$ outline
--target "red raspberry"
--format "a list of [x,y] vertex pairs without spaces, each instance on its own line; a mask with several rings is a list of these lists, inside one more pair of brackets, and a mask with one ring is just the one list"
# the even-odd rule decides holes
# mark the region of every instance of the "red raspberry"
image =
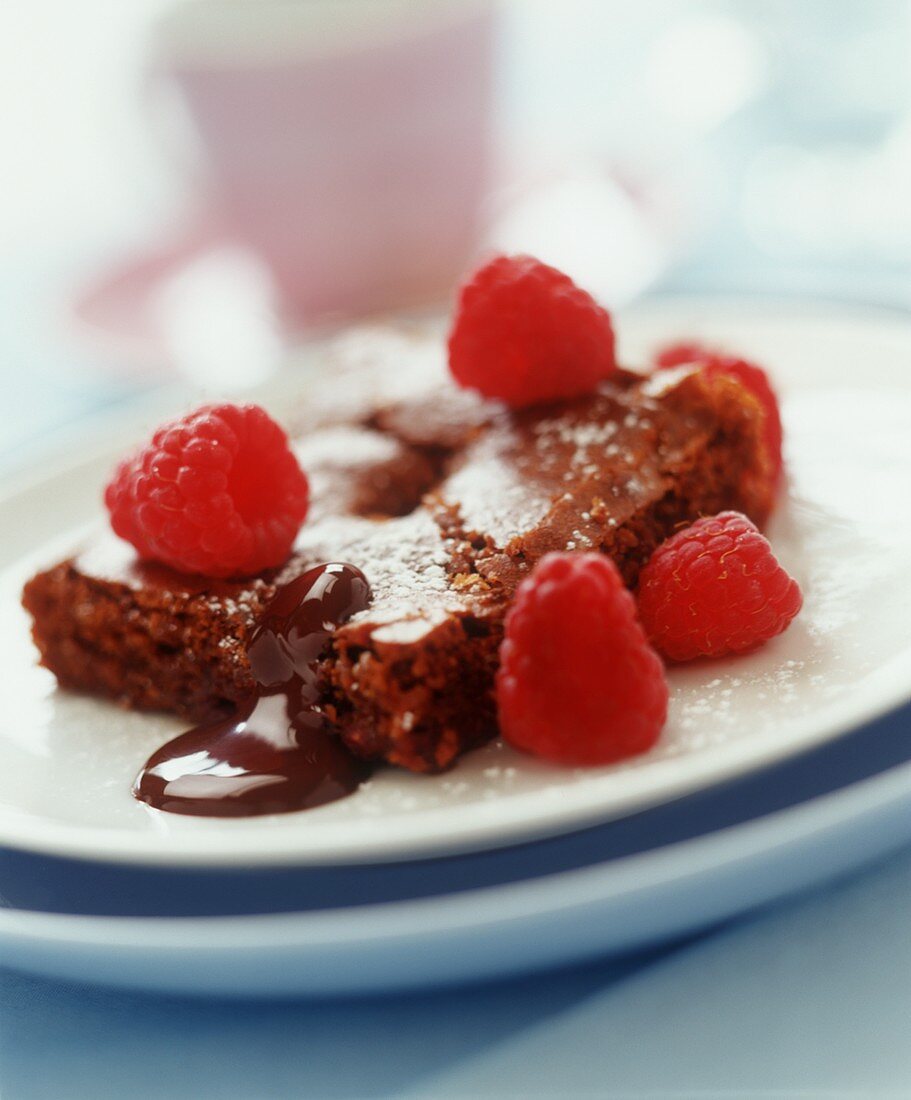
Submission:
[[591,392],[599,381],[615,371],[614,335],[609,314],[564,274],[530,256],[497,256],[472,274],[461,287],[449,343],[449,368],[460,385],[518,407]]
[[669,538],[654,553],[639,575],[639,615],[653,645],[668,658],[677,661],[749,651],[784,631],[803,605],[799,586],[778,563],[767,540],[744,514],[726,511],[714,517],[703,518]]
[[104,494],[114,531],[135,547],[143,558],[162,562],[179,570],[216,577],[240,577],[280,565],[287,557],[308,508],[308,483],[281,427],[259,406],[209,405],[159,428],[148,445],[119,465]]
[[496,687],[501,733],[510,744],[555,763],[567,765],[603,765],[647,750],[655,743],[667,716],[668,691],[662,663],[648,643],[636,616],[635,604],[612,560],[599,554],[555,553],[545,556],[519,588],[507,620]]
[[693,363],[698,364],[710,374],[723,373],[735,378],[759,401],[765,414],[764,429],[764,439],[771,466],[772,479],[777,483],[783,467],[782,450],[783,431],[778,400],[767,373],[756,364],[709,348],[697,342],[681,342],[662,349],[654,358],[655,365],[660,368],[670,368]]

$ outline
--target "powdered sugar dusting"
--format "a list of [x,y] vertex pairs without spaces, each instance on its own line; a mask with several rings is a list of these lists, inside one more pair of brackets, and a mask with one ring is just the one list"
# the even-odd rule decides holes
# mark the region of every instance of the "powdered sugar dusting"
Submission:
[[449,380],[444,341],[386,326],[368,326],[364,325],[341,335],[333,344],[326,359],[330,368],[370,373],[374,383],[372,397],[376,404],[413,398],[432,391]]
[[[447,572],[448,558],[437,527],[429,513],[421,508],[408,516],[378,521],[348,516],[327,517],[311,529],[303,528],[295,549],[306,562],[337,560],[350,562],[362,570],[370,583],[373,593],[373,605],[352,620],[366,619],[379,622],[418,618],[429,610],[435,620],[446,607],[459,607],[459,601],[449,588]],[[295,563],[290,570],[299,572],[300,564]]]
[[661,473],[660,434],[655,422],[661,410],[653,401],[643,401],[636,390],[614,392],[604,391],[596,401],[565,409],[559,414],[538,419],[531,413],[496,422],[466,452],[464,464],[441,485],[440,494],[446,503],[456,508],[466,530],[490,537],[497,546],[511,552],[510,543],[546,528],[545,538],[568,549],[588,549],[598,541],[596,531],[625,522],[638,509],[667,490]]
[[552,493],[538,482],[522,475],[522,471],[510,457],[510,452],[519,444],[515,433],[510,427],[489,432],[473,449],[465,465],[448,478],[441,490],[442,499],[457,504],[465,529],[486,533],[501,547],[543,521],[551,505]]
[[334,340],[321,358],[321,375],[332,384],[312,386],[305,403],[289,426],[293,434],[304,433],[314,426],[362,420],[379,407],[391,405],[404,400],[420,400],[449,385],[443,341],[383,326],[365,325],[351,330]]
[[[237,618],[251,623],[260,607],[262,595],[267,586],[259,577],[236,585],[231,582],[214,582],[218,586],[213,590],[197,586],[209,583],[199,578],[185,577],[164,567],[140,563],[134,548],[105,529],[101,529],[78,555],[78,568],[86,575],[122,585],[139,591],[146,589],[154,590],[159,586],[176,595],[182,595],[189,600],[200,600],[213,614],[222,618]],[[138,618],[141,613],[137,608],[127,613]]]
[[696,372],[693,365],[683,365],[678,367],[656,371],[646,378],[641,387],[641,392],[648,397],[662,397],[673,390],[688,376]]
[[575,421],[562,417],[541,420],[533,428],[537,450],[545,463],[549,460],[553,461],[558,457],[565,462],[567,450],[569,463],[574,467],[587,463],[593,449],[603,454],[618,431],[617,421]]
[[[432,616],[427,615],[416,618],[409,618],[403,619],[383,625],[373,631],[372,638],[374,642],[386,644],[405,645],[411,645],[419,641],[432,631],[434,627],[444,620],[444,615],[439,614]],[[408,730],[413,726],[414,715],[409,711],[402,717],[402,728]]]
[[384,434],[355,426],[341,425],[323,429],[294,440],[293,449],[304,470],[310,475],[319,468],[329,466],[338,469],[351,469],[390,461],[399,453],[400,447],[396,440]]

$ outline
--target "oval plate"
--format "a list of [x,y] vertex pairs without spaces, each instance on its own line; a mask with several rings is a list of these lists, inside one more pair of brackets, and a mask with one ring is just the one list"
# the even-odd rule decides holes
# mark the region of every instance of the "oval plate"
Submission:
[[[728,346],[769,366],[782,393],[790,484],[768,532],[784,565],[799,579],[806,597],[805,609],[787,634],[752,656],[673,669],[671,718],[654,752],[618,767],[590,770],[555,770],[495,743],[466,757],[451,773],[433,779],[384,770],[350,799],[307,813],[232,821],[195,819],[157,813],[133,801],[129,783],[148,754],[182,727],[171,718],[128,713],[96,700],[55,691],[51,676],[36,667],[17,593],[26,575],[73,545],[75,527],[97,520],[99,488],[126,438],[143,430],[135,422],[117,429],[118,443],[77,461],[50,462],[0,500],[3,532],[0,631],[0,844],[64,856],[163,865],[300,865],[393,860],[496,847],[579,829],[703,789],[837,737],[911,700],[911,519],[907,507],[911,468],[911,324],[897,316],[816,305],[745,304],[704,299],[653,303],[619,318],[623,358],[633,363],[667,338],[699,337]],[[289,392],[288,380],[256,396],[280,414]]]

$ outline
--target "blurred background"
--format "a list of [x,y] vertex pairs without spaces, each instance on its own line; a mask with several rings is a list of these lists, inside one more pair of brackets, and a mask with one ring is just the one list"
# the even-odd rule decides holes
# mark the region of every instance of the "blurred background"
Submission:
[[10,411],[0,427],[0,471],[23,464],[60,429],[94,411],[135,401],[151,387],[178,381],[226,393],[267,378],[298,344],[350,320],[398,311],[443,309],[464,269],[489,248],[529,251],[563,268],[615,309],[647,296],[707,293],[812,296],[908,309],[911,300],[911,0],[387,0],[6,0],[0,7],[0,378]]

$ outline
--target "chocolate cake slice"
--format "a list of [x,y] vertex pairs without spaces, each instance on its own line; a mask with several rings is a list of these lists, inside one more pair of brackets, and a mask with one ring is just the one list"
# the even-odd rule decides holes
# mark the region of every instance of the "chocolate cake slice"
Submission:
[[681,368],[648,379],[623,371],[591,396],[515,412],[450,386],[437,341],[373,333],[337,350],[329,381],[298,412],[294,428],[303,465],[311,479],[314,502],[291,559],[282,570],[242,582],[213,582],[138,562],[130,547],[109,535],[28,582],[23,595],[42,660],[63,687],[96,692],[132,707],[167,709],[197,721],[229,708],[252,687],[244,645],[277,585],[323,561],[348,561],[366,573],[373,591],[372,605],[336,630],[320,665],[323,705],[350,750],[424,773],[443,770],[462,752],[496,734],[492,687],[504,618],[518,582],[550,550],[598,550],[612,556],[630,585],[654,547],[682,523],[731,507],[762,523],[770,509],[770,479],[760,436],[761,408],[738,382]]

